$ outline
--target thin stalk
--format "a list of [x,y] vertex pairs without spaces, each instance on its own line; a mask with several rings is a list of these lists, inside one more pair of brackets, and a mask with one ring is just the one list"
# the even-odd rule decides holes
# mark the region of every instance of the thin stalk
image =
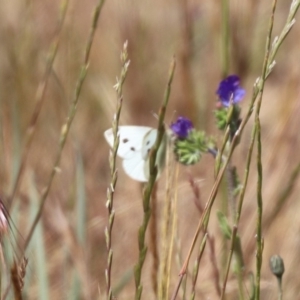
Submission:
[[172,152],[171,153],[172,146],[170,142],[168,142],[167,153],[166,183],[165,192],[163,215],[162,221],[161,239],[162,243],[161,248],[160,270],[159,274],[158,299],[168,299],[171,269],[172,257],[174,245],[176,226],[177,216],[176,212],[178,195],[177,194],[178,190],[177,188],[179,169],[179,164],[175,165],[174,161],[170,159]]
[[199,271],[199,267],[202,256],[204,252],[208,235],[208,233],[206,233],[203,238],[201,242],[199,250],[195,264],[192,276],[192,291],[190,299],[193,300],[195,299],[196,293],[196,285]]
[[179,279],[173,294],[171,298],[171,300],[175,300],[179,291],[179,289],[181,285],[183,278],[185,274],[184,273],[180,273],[182,274],[179,274]]
[[232,235],[231,240],[231,244],[229,256],[227,263],[226,269],[225,276],[223,284],[222,291],[220,299],[223,300],[225,295],[227,280],[228,280],[228,276],[230,268],[232,256],[234,252],[235,245],[235,241],[237,233],[237,227],[233,227]]
[[127,42],[125,42],[121,55],[122,68],[121,71],[120,79],[117,80],[115,87],[117,95],[116,113],[113,119],[112,126],[114,141],[112,149],[109,156],[110,172],[111,180],[107,190],[107,200],[106,205],[108,213],[108,224],[105,229],[105,235],[107,251],[108,254],[107,259],[107,264],[105,272],[106,282],[106,299],[109,300],[113,299],[111,281],[111,273],[113,256],[112,243],[112,232],[114,221],[115,214],[114,205],[114,194],[117,182],[118,177],[116,165],[116,160],[119,144],[119,139],[118,130],[119,122],[121,111],[123,98],[123,94],[122,90],[123,86],[127,73],[129,65],[127,47]]
[[178,190],[179,167],[179,165],[180,164],[176,163],[175,175],[175,185],[172,186],[175,186],[174,198],[172,202],[171,213],[172,218],[171,223],[170,246],[169,244],[169,247],[167,265],[167,289],[166,296],[165,300],[169,298],[169,288],[171,279],[170,277],[171,273],[172,261],[172,256],[173,252],[174,244],[178,238]]
[[262,216],[263,212],[262,189],[262,182],[263,180],[261,154],[262,153],[261,138],[261,129],[259,117],[257,113],[256,118],[255,125],[257,133],[257,172],[258,176],[257,185],[257,218],[256,241],[256,269],[255,292],[255,299],[258,300],[260,299],[260,278],[261,274],[262,256],[263,251],[262,228]]
[[152,215],[150,219],[149,233],[150,237],[150,243],[149,241],[152,258],[152,263],[151,278],[153,291],[155,295],[155,298],[157,298],[158,292],[158,274],[160,262],[158,247],[158,234],[157,230],[158,218],[158,208],[157,189],[157,184],[155,184],[152,192],[151,201],[152,206],[151,209]]
[[278,300],[282,300],[283,299],[283,295],[282,282],[282,277],[277,277],[278,287]]
[[45,101],[45,95],[53,65],[56,56],[60,41],[62,28],[64,24],[66,14],[68,6],[69,0],[63,0],[61,4],[60,16],[58,25],[57,29],[57,33],[52,43],[48,54],[46,67],[44,75],[42,77],[42,81],[40,82],[36,92],[35,99],[36,104],[26,131],[25,144],[21,156],[21,161],[19,169],[16,178],[10,199],[7,206],[8,210],[12,207],[15,198],[19,190],[20,184],[22,180],[28,156],[30,152],[31,146],[36,130],[37,121],[44,103]]
[[262,163],[262,159],[261,157],[262,153],[261,136],[261,132],[260,117],[259,117],[262,100],[263,93],[268,64],[269,60],[269,56],[271,47],[271,37],[273,28],[275,11],[277,2],[277,0],[274,0],[273,2],[270,22],[266,45],[266,50],[265,61],[262,72],[262,76],[263,80],[259,98],[256,106],[255,117],[255,129],[254,129],[257,133],[257,172],[258,176],[257,185],[257,218],[256,241],[256,266],[255,289],[255,299],[258,300],[260,299],[260,279],[261,275],[262,255],[263,251],[262,228],[263,200],[262,199],[262,184],[263,180]]
[[157,152],[163,139],[165,133],[164,124],[164,119],[166,110],[170,95],[171,89],[171,84],[173,79],[175,68],[175,59],[173,59],[170,69],[169,77],[164,97],[163,103],[160,109],[158,121],[158,132],[156,141],[154,146],[150,154],[149,165],[150,177],[148,182],[144,190],[143,195],[143,212],[144,210],[143,220],[142,224],[139,229],[138,236],[139,258],[134,268],[135,286],[135,300],[140,300],[143,288],[141,282],[141,278],[143,265],[146,257],[147,251],[147,247],[145,244],[145,240],[146,232],[151,214],[151,210],[150,201],[153,188],[156,180],[157,174],[156,160]]

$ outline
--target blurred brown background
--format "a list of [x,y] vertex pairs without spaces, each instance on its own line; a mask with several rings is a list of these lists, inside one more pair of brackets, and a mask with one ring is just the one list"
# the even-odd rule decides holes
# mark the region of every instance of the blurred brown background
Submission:
[[[120,53],[123,43],[128,40],[130,67],[124,87],[124,101],[120,124],[156,126],[155,116],[162,101],[172,55],[176,57],[177,66],[166,120],[168,124],[178,115],[189,117],[197,127],[217,136],[221,142],[221,135],[214,125],[215,91],[222,77],[221,42],[221,5],[219,1],[161,1],[111,0],[104,4],[93,45],[87,77],[81,94],[77,113],[61,160],[61,172],[56,175],[43,216],[44,238],[52,299],[63,299],[69,284],[68,279],[60,280],[62,263],[68,272],[74,268],[81,270],[82,280],[94,300],[98,296],[98,285],[103,294],[105,287],[104,271],[106,264],[104,229],[107,222],[106,191],[109,180],[108,147],[103,138],[103,131],[110,127],[116,104],[116,95],[113,87],[120,72]],[[20,163],[27,128],[34,109],[37,89],[42,80],[51,43],[60,34],[57,30],[61,2],[57,0],[29,1],[2,1],[0,8],[0,169],[1,193],[9,200]],[[31,148],[20,190],[16,198],[19,206],[16,210],[22,235],[26,236],[29,223],[29,208],[32,203],[31,190],[33,185],[39,195],[46,186],[58,147],[61,126],[65,121],[82,61],[95,1],[73,1],[69,2],[66,18],[61,34],[61,40],[48,85],[44,104],[36,127],[37,131]],[[264,184],[263,191],[265,220],[272,214],[277,199],[286,186],[294,168],[300,160],[299,149],[300,108],[299,97],[300,63],[299,25],[297,22],[276,57],[277,64],[266,85],[261,113],[263,149]],[[242,105],[244,113],[250,101],[253,83],[260,74],[271,7],[270,1],[230,1],[230,21],[229,72],[241,76],[241,84],[247,91],[247,96]],[[296,299],[300,286],[297,274],[300,266],[299,184],[296,180],[293,192],[286,200],[279,214],[271,220],[264,230],[265,246],[262,270],[262,299],[275,299],[276,282],[269,270],[268,263],[270,255],[278,253],[284,258],[286,266],[284,281],[285,299]],[[114,283],[121,281],[137,260],[137,229],[142,219],[140,185],[125,176],[119,159],[119,178],[115,201],[116,216],[113,239],[114,250],[113,273]],[[178,204],[179,233],[182,255],[185,256],[199,218],[188,181],[191,173],[195,180],[200,179],[201,201],[204,205],[213,183],[214,159],[205,155],[200,164],[193,167],[181,167]],[[246,265],[245,273],[255,270],[255,237],[256,179],[254,154],[253,165],[247,190],[240,227]],[[200,267],[199,292],[205,299],[216,299],[209,254],[207,252]],[[79,185],[86,201],[86,229],[84,241],[81,245],[75,237],[78,208],[75,204]],[[242,178],[253,122],[252,118],[232,160]],[[279,1],[275,17],[273,37],[279,34],[287,17],[290,1]],[[145,299],[154,299],[150,275],[151,255],[149,251],[143,278]],[[221,254],[221,234],[213,212],[209,231],[216,241],[216,256]],[[134,283],[132,277],[117,299],[132,299]],[[37,282],[34,275],[29,287],[30,299],[35,299]],[[161,180],[158,194],[161,207],[164,199],[164,178]],[[172,291],[179,270],[174,258]],[[235,281],[230,278],[227,291],[236,292]],[[29,264],[34,255],[28,252]]]

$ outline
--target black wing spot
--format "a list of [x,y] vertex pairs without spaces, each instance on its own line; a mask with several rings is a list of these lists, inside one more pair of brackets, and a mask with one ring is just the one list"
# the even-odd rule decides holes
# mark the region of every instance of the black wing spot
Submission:
[[136,149],[133,147],[130,148],[131,151],[135,151]]
[[149,145],[150,141],[148,140],[146,143],[146,145]]
[[122,141],[123,143],[127,143],[129,140],[126,138],[125,137]]

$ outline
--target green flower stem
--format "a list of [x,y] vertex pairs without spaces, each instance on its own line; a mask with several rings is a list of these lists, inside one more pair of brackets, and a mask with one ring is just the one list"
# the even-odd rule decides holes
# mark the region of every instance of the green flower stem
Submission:
[[278,287],[278,300],[282,300],[283,298],[282,282],[282,278],[281,277],[277,277]]
[[[243,300],[244,298],[243,271],[244,267],[242,247],[238,233],[236,233],[233,250],[232,248],[234,258],[235,258],[234,270],[238,283],[239,296],[239,300]],[[238,187],[235,178],[236,175],[234,169],[231,164],[230,160],[227,167],[226,177],[227,185],[227,196],[229,200],[228,202],[233,225],[235,221],[236,211],[236,197],[234,192]]]
[[[222,210],[225,215],[227,215],[229,210],[234,223],[236,211],[236,198],[234,192],[237,187],[235,181],[235,173],[231,163],[231,161],[229,161],[226,172],[226,180],[223,185],[228,186],[222,198]],[[221,165],[222,158],[226,145],[228,145],[228,141],[232,139],[236,130],[237,129],[233,123],[237,119],[239,118],[240,110],[238,106],[232,105],[227,109],[226,123],[225,127],[226,129],[225,134],[223,140],[222,147],[217,157],[216,166],[216,173],[218,173]],[[242,248],[239,243],[239,247],[233,247],[233,253],[236,259],[236,262],[234,270],[238,281],[239,295],[240,300],[244,300],[243,275],[243,259]],[[222,253],[222,273],[226,273],[227,258],[227,254],[226,247],[224,247]],[[227,242],[225,237],[223,235],[223,245],[226,246]],[[239,238],[235,241],[238,242]]]
[[157,152],[162,141],[163,137],[165,133],[164,124],[164,119],[166,110],[170,95],[171,89],[171,84],[173,79],[175,68],[175,59],[173,58],[170,69],[168,81],[164,97],[163,103],[160,109],[158,123],[158,133],[156,141],[152,151],[151,150],[150,157],[149,166],[150,176],[149,180],[143,192],[143,204],[144,216],[143,221],[138,233],[138,238],[139,256],[138,261],[134,267],[135,289],[135,300],[141,299],[143,287],[141,283],[141,278],[143,265],[146,257],[147,251],[147,247],[145,244],[145,238],[146,232],[151,214],[150,200],[154,184],[156,180],[157,174],[157,168],[155,165],[156,160]]

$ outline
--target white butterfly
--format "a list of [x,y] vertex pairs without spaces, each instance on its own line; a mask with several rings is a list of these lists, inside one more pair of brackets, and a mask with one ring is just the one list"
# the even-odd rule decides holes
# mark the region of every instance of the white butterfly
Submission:
[[[143,126],[119,126],[118,135],[119,133],[120,141],[117,154],[123,159],[123,167],[127,175],[136,180],[142,182],[147,182],[149,179],[149,154],[156,141],[157,133],[157,129]],[[158,170],[158,176],[159,176],[164,166],[166,149],[166,142],[165,136],[158,151],[156,159],[156,163]],[[104,133],[105,138],[110,146],[113,147],[114,139],[112,129],[107,129]]]

